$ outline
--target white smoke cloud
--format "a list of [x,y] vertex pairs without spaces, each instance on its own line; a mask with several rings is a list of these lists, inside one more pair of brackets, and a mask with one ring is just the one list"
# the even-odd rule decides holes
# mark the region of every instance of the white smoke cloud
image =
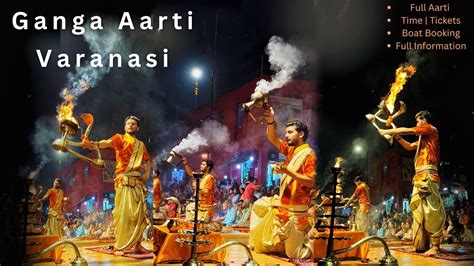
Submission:
[[266,48],[266,52],[269,56],[269,61],[271,65],[271,69],[276,72],[272,77],[271,81],[269,82],[263,79],[257,82],[257,86],[255,92],[259,92],[264,95],[275,89],[280,88],[288,82],[305,63],[305,60],[302,52],[297,48],[289,43],[285,43],[281,37],[276,36],[272,36]]
[[30,173],[28,173],[32,175],[37,174],[41,171],[45,164],[55,160],[59,166],[61,163],[67,164],[73,161],[75,157],[73,156],[69,156],[68,154],[54,150],[52,146],[52,142],[56,139],[61,137],[61,133],[59,132],[58,127],[57,120],[53,117],[41,117],[36,120],[34,133],[32,136],[32,141],[34,152],[36,156],[36,162],[38,162],[38,165],[31,168],[37,168]]
[[[237,144],[231,143],[230,138],[230,134],[228,128],[224,125],[214,120],[208,120],[203,123],[201,127],[193,129],[179,144],[172,149],[176,152],[182,154],[189,154],[193,153],[198,152],[200,148],[210,147],[221,147],[224,151],[228,152],[232,152],[235,148]],[[166,154],[166,151],[160,153],[157,157],[155,161],[163,160],[163,155]]]
[[51,145],[52,141],[60,135],[58,129],[57,120],[52,117],[42,117],[35,121],[35,129],[33,137],[33,147],[38,160],[41,166],[53,158],[53,152],[55,152]]
[[189,133],[187,137],[182,140],[173,150],[179,153],[192,153],[197,152],[201,148],[210,146],[229,147],[230,140],[230,136],[229,131],[225,125],[221,124],[216,121],[212,120],[208,120],[203,123],[201,127],[196,129]]
[[187,137],[180,142],[178,146],[176,146],[173,150],[179,153],[192,153],[197,152],[200,147],[205,147],[209,145],[208,139],[204,137],[201,133],[201,129],[196,129],[189,133]]
[[407,62],[403,64],[405,66],[410,65],[410,64],[415,66],[417,68],[425,61],[425,57],[417,50],[409,50],[406,54]]
[[120,31],[114,30],[114,28],[106,25],[103,30],[98,31],[88,30],[84,33],[84,37],[89,46],[90,51],[101,56],[103,67],[91,67],[90,62],[84,63],[82,67],[77,68],[75,73],[70,72],[67,74],[68,82],[67,89],[68,87],[68,93],[72,95],[75,101],[76,99],[85,92],[84,87],[86,83],[89,88],[95,87],[98,83],[106,74],[110,72],[109,62],[109,53],[115,53],[126,54],[130,46],[123,36]]
[[32,171],[28,174],[27,179],[33,179],[38,175],[41,170],[42,166],[41,166],[36,169]]

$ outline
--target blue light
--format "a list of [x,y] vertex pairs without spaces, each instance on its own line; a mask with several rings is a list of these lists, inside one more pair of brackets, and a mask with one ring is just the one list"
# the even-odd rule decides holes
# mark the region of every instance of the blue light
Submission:
[[254,157],[252,156],[250,156],[249,160],[252,161],[254,161]]

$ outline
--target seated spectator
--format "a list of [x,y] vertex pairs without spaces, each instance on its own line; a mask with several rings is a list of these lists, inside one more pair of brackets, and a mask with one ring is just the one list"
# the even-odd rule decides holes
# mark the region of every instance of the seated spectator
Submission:
[[401,240],[404,241],[412,241],[413,239],[413,232],[411,224],[410,224],[408,222],[404,223],[405,226],[403,236]]
[[410,241],[408,240],[413,240],[413,236],[412,231],[409,224],[407,223],[401,223],[401,227],[399,231],[394,235],[395,237],[401,240]]
[[234,202],[238,202],[240,199],[241,195],[239,193],[237,188],[233,188],[232,192],[234,192],[228,196],[231,197],[232,197],[231,200],[234,205]]
[[370,230],[369,234],[372,236],[377,236],[377,231],[378,231],[380,227],[379,223],[374,223]]
[[222,205],[222,210],[219,212],[217,214],[214,218],[214,220],[218,222],[222,222],[225,218],[229,210],[231,205],[231,201],[230,200],[226,200]]
[[110,227],[109,225],[105,231],[104,231],[100,237],[100,239],[110,239],[114,237],[113,234],[111,225]]
[[252,203],[247,202],[243,202],[241,206],[241,208],[239,212],[238,219],[236,219],[235,224],[232,226],[239,227],[249,227],[250,225],[250,218]]
[[230,226],[234,224],[236,219],[237,211],[240,207],[240,203],[237,201],[232,200],[232,206],[228,211],[223,222],[222,223],[223,225]]
[[165,206],[166,212],[169,218],[175,218],[179,216],[179,210],[180,204],[179,200],[175,197],[169,197],[165,199],[168,201],[166,207]]
[[75,233],[74,234],[75,237],[80,237],[85,236],[85,230],[81,220],[79,220],[81,219],[77,220]]
[[377,231],[376,236],[381,238],[385,237],[385,228],[381,226],[380,225],[379,223],[378,226],[379,227]]
[[394,238],[393,229],[393,225],[392,227],[389,223],[385,223],[383,226],[385,234],[384,234],[383,238]]
[[454,224],[452,220],[450,219],[448,219],[448,225],[447,227],[443,229],[443,242],[448,243],[453,243],[454,235],[453,237],[454,228]]

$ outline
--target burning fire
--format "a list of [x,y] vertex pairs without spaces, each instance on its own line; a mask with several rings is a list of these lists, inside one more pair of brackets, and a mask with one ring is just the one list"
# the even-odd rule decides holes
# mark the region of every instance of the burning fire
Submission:
[[334,167],[336,168],[340,168],[341,164],[342,163],[344,159],[341,157],[336,157],[335,159],[335,163]]
[[65,120],[75,120],[73,116],[74,105],[73,100],[73,95],[71,95],[67,89],[66,87],[61,93],[62,97],[65,99],[57,108],[57,113],[58,113],[56,117],[57,118],[59,122],[61,122]]
[[395,82],[391,84],[391,86],[390,91],[388,96],[385,100],[385,105],[390,113],[391,114],[393,114],[394,108],[394,106],[396,99],[397,94],[401,91],[408,78],[412,77],[415,74],[416,70],[414,66],[413,65],[409,65],[405,67],[401,66],[396,70],[396,75]]
[[[70,91],[66,88],[64,88],[61,93],[61,97],[65,100],[57,107],[57,115],[56,117],[60,123],[65,120],[71,120],[77,124],[77,120],[73,117],[73,111],[75,106],[74,103],[74,95],[70,93]],[[86,82],[82,80],[79,81],[79,82],[82,89],[84,91],[88,90],[89,88]]]

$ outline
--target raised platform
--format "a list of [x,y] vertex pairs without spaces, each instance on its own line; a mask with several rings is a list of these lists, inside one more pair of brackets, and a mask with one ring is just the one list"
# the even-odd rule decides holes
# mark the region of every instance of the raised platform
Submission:
[[[37,235],[33,236],[26,236],[26,254],[29,255],[37,253],[45,249],[51,245],[59,241],[60,240],[59,236],[43,235]],[[59,262],[61,260],[62,252],[61,248],[58,247],[53,249],[49,252],[45,254],[31,258],[31,262],[41,262],[50,261],[54,262],[55,261]]]
[[[84,241],[77,241],[72,239],[79,247],[81,254],[87,260],[89,265],[153,265],[153,259],[141,260],[110,255],[89,251],[83,248],[90,246],[107,245],[107,243],[99,243],[99,241],[88,240]],[[444,266],[472,266],[474,261],[449,261],[425,257],[394,251],[391,252],[397,259],[400,266],[408,265],[423,266],[429,265]],[[370,245],[370,250],[368,255],[369,263],[362,263],[357,260],[345,261],[341,261],[341,265],[363,265],[367,266],[372,265],[378,265],[377,263],[384,255],[382,247]],[[247,258],[241,247],[233,247],[228,249],[224,261],[225,265],[238,265]],[[261,265],[272,265],[289,266],[293,264],[280,259],[263,254],[259,254],[252,252],[255,260]],[[62,255],[63,261],[62,265],[69,265],[69,263],[75,256],[71,246],[65,246]],[[450,245],[442,245],[442,249],[455,250],[468,250],[474,253],[474,247],[465,247],[458,244],[452,244]],[[229,241],[233,240],[242,239],[244,234],[230,233],[228,234],[223,234],[225,241]],[[34,263],[35,266],[55,266],[55,262]],[[151,249],[153,244],[149,241],[144,243],[145,248]],[[182,264],[155,264],[166,266]]]

